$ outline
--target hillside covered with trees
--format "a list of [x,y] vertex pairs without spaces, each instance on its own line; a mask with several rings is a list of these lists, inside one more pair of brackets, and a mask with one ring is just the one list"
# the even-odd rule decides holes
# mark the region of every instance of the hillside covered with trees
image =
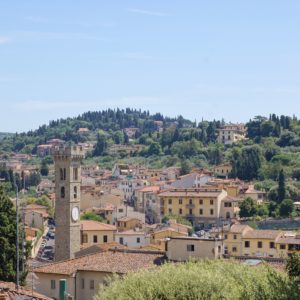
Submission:
[[[37,154],[37,145],[44,144],[54,138],[76,143],[92,142],[95,147],[87,154],[86,163],[96,163],[105,168],[111,168],[115,162],[136,163],[143,163],[150,167],[157,168],[173,166],[180,166],[183,174],[188,173],[192,167],[204,168],[212,170],[214,166],[227,162],[232,166],[230,177],[248,181],[254,181],[256,188],[266,192],[269,200],[280,204],[285,199],[300,200],[300,121],[295,117],[271,115],[267,117],[258,116],[246,122],[247,138],[231,145],[225,145],[217,143],[218,130],[225,124],[224,120],[204,121],[197,122],[188,120],[180,116],[174,118],[166,117],[159,113],[152,115],[147,111],[128,109],[124,110],[118,109],[84,113],[77,117],[52,121],[47,125],[40,126],[37,130],[6,137],[0,142],[0,153],[4,157],[9,157],[13,152],[18,153]],[[140,150],[130,155],[121,152],[112,154],[110,150],[113,145],[137,145],[141,146]],[[51,159],[47,157],[40,162],[43,174],[47,174],[47,164],[51,164]],[[284,195],[278,193],[278,182],[281,174],[284,178]],[[79,128],[88,128],[88,133],[83,135],[79,133]],[[126,129],[135,128],[134,135],[128,136]],[[5,177],[10,177],[6,170]]]

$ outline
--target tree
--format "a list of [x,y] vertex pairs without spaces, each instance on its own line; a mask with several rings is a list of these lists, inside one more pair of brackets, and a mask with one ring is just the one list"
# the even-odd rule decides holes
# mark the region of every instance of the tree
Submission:
[[85,212],[85,213],[81,215],[80,219],[83,220],[92,220],[102,222],[105,220],[100,216],[98,215],[94,212]]
[[48,176],[49,172],[49,168],[45,160],[43,160],[41,166],[40,172],[42,176]]
[[149,147],[148,150],[148,156],[155,155],[160,155],[162,154],[162,150],[160,144],[157,142],[152,142]]
[[237,160],[234,164],[236,167],[237,177],[243,180],[252,180],[258,177],[260,168],[261,168],[262,164],[262,153],[261,148],[257,145],[253,145],[255,146],[249,146],[243,147],[241,152],[239,156],[238,155]]
[[105,135],[103,134],[98,133],[97,138],[97,142],[94,149],[93,154],[95,156],[100,156],[104,154],[107,149],[108,145],[107,144],[107,139]]
[[[2,186],[0,186],[0,250],[0,280],[7,281],[16,281],[16,263],[17,259],[16,244],[16,212],[11,201],[5,192]],[[25,256],[25,261],[28,257],[30,249],[30,245],[27,243],[25,248],[26,252],[22,255],[22,241],[25,237],[24,229],[20,226],[19,233],[20,233],[19,246],[20,251],[19,256],[21,258]],[[21,273],[20,275],[21,283],[24,283],[25,278],[28,270],[22,270],[22,260],[19,261]]]
[[286,199],[284,200],[283,200],[279,207],[280,216],[285,217],[287,217],[291,215],[294,210],[294,204],[292,200],[290,199]]
[[249,197],[245,199],[244,199],[242,203],[240,205],[240,214],[239,212],[240,217],[251,217],[255,216],[257,212],[257,208],[255,203],[253,199]]
[[293,300],[299,299],[300,286],[294,285],[293,281],[287,279],[284,273],[269,267],[264,263],[254,268],[245,264],[221,260],[204,260],[199,262],[193,262],[174,264],[164,264],[163,266],[137,272],[131,272],[126,276],[115,276],[108,280],[107,284],[102,285],[94,299],[96,300],[151,299],[162,299],[167,300],[176,299],[181,300],[200,299],[213,299],[211,300],[222,299],[226,300],[239,299],[252,300],[256,299],[265,300],[269,299],[278,300],[288,299]]
[[180,173],[181,176],[190,173],[191,169],[191,165],[189,161],[184,159],[185,160],[181,160],[181,164]]
[[290,278],[295,279],[293,278],[298,278],[296,279],[300,280],[300,254],[298,253],[294,253],[294,254],[289,257],[288,257],[286,265],[286,270]]
[[278,187],[278,202],[280,203],[285,199],[286,195],[285,178],[284,172],[283,169],[282,169],[279,174]]

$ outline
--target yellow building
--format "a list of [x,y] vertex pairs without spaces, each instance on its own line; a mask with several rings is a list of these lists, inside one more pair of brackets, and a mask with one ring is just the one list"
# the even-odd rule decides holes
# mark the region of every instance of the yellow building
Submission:
[[[188,189],[181,188],[173,189],[160,193],[159,196],[161,204],[161,215],[175,214],[184,217],[189,220],[194,224],[206,224],[208,223],[213,224],[221,218],[229,218],[236,217],[235,214],[237,210],[233,203],[229,204],[228,203],[233,201],[232,199],[227,197],[227,191],[210,187],[204,187],[206,188]],[[226,201],[226,211],[225,209],[224,201]]]
[[223,164],[222,164],[215,166],[213,170],[216,175],[219,176],[225,177],[229,176],[230,172],[231,174],[232,168],[232,167],[230,163],[225,163]]
[[229,256],[234,256],[232,257],[241,256],[260,257],[281,258],[285,258],[294,253],[300,253],[300,234],[296,232],[292,232],[276,230],[256,230],[247,225],[234,224],[229,229],[217,230],[212,230],[211,235],[224,238],[224,252]]
[[140,220],[136,218],[127,217],[123,217],[117,220],[117,225],[118,231],[126,231],[131,229],[135,229],[137,227],[141,227],[141,225],[142,225]]
[[115,226],[91,220],[83,220],[80,222],[81,230],[81,245],[85,247],[91,246],[95,244],[102,243],[109,243],[114,242],[114,235],[116,231],[117,230]]

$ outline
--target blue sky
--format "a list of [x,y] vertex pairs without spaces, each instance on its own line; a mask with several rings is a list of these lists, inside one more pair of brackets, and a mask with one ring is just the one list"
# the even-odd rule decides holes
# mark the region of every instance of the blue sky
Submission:
[[52,119],[77,115],[86,111],[120,107],[135,107],[172,116],[182,115],[194,120],[223,118],[227,121],[245,121],[258,114],[267,115],[272,112],[299,116],[300,100],[300,1],[254,0],[250,1],[162,0],[112,0],[108,1],[90,0],[54,0],[50,1],[16,0],[0,2],[0,131],[20,131],[34,129]]

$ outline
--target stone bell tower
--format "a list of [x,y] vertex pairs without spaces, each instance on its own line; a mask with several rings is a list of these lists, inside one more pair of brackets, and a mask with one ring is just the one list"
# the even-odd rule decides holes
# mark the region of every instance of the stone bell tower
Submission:
[[52,152],[55,164],[55,188],[56,192],[55,213],[55,221],[56,225],[55,234],[55,261],[64,260],[74,258],[75,253],[80,250],[80,197],[81,175],[81,162],[84,156],[84,153],[82,147],[76,146],[59,146],[61,147],[54,148]]

